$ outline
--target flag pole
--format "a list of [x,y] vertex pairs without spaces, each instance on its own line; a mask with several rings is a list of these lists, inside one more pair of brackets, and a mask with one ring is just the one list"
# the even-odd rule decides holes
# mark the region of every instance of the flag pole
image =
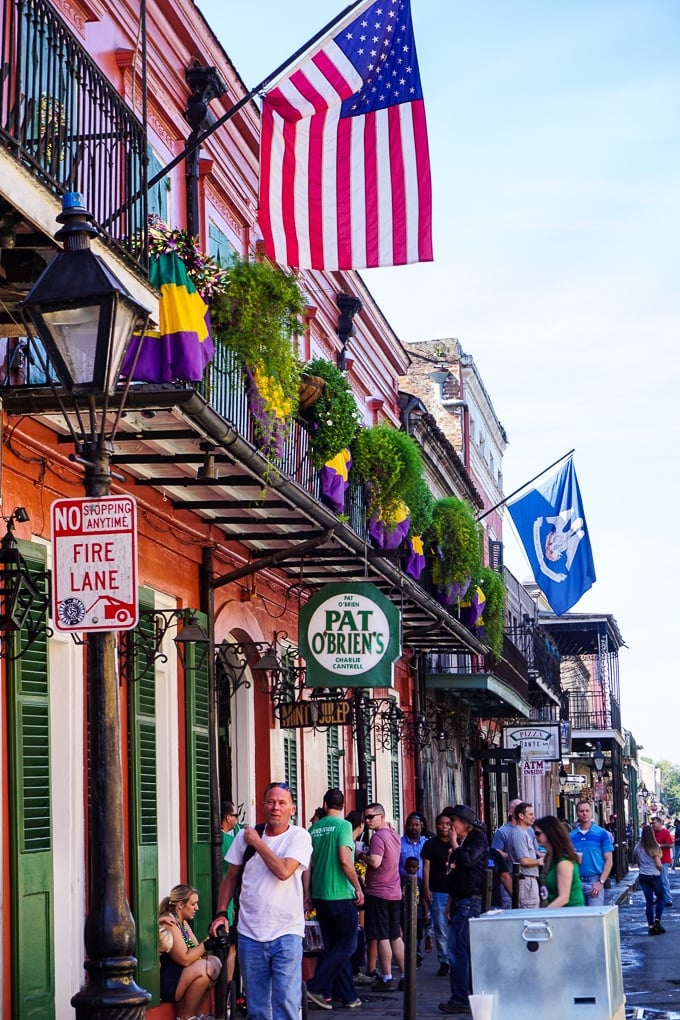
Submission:
[[532,478],[520,486],[502,500],[487,510],[476,518],[477,523],[482,520],[491,513],[505,505],[512,498],[537,480],[554,467],[574,454],[575,447],[567,453],[563,455]]
[[[252,89],[232,106],[216,121],[190,143],[151,179],[146,186],[147,191],[153,187],[190,154],[200,147],[205,140],[235,115],[245,105],[275,79],[279,77],[285,70],[354,10],[364,4],[367,0],[355,0],[341,12]],[[142,195],[141,189],[127,201],[127,202],[101,225],[106,226],[134,204]]]

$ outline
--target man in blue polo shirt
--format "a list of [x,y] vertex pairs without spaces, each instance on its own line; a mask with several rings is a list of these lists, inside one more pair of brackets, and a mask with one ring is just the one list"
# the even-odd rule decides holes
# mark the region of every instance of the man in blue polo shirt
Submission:
[[570,832],[570,839],[578,856],[583,892],[587,906],[604,906],[604,887],[613,865],[613,848],[610,835],[607,830],[593,822],[591,804],[587,801],[580,801],[577,806],[578,825]]

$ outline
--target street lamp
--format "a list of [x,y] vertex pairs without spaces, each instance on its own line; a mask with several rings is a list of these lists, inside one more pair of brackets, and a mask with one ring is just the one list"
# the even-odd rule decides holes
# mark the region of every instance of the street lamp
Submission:
[[601,777],[605,762],[605,756],[602,750],[600,741],[596,741],[596,748],[593,754],[593,764],[598,774],[598,778]]
[[[79,193],[65,194],[62,214],[56,218],[64,225],[54,238],[64,243],[64,250],[54,257],[21,305],[26,324],[34,326],[62,387],[72,397],[77,425],[73,425],[58,389],[52,385],[76,446],[76,460],[84,466],[85,495],[94,499],[110,496],[112,479],[111,460],[114,438],[129,384],[123,388],[114,423],[108,428],[109,397],[115,392],[123,361],[135,327],[144,329],[148,315],[99,257],[90,250],[90,239],[97,231]],[[92,631],[87,640],[89,771],[89,904],[85,922],[86,982],[71,1000],[78,1020],[140,1020],[151,996],[134,983],[135,924],[125,895],[125,840],[119,710],[114,631]],[[96,399],[103,401],[98,424]]]

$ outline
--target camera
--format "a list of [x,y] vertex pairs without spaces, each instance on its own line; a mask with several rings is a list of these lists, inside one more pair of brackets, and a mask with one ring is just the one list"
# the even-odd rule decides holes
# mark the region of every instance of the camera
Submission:
[[220,949],[227,949],[229,942],[229,937],[225,928],[222,927],[217,930],[217,934],[213,937],[207,937],[204,941],[205,948],[209,952],[215,952]]

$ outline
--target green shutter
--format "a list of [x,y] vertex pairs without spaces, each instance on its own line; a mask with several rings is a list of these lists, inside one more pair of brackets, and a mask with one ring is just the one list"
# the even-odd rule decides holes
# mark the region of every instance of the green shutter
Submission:
[[[185,680],[186,686],[186,734],[187,756],[186,774],[187,780],[188,882],[198,890],[202,921],[196,934],[200,937],[208,932],[202,929],[209,921],[212,909],[211,814],[209,698],[209,675],[207,662],[196,668],[201,658],[201,650],[189,643],[185,652],[187,664]],[[196,612],[197,619],[204,628],[208,625],[205,614]]]
[[[159,979],[158,916],[159,897],[158,878],[156,708],[155,678],[153,665],[145,668],[143,658],[134,652],[134,641],[130,643],[131,657],[129,676],[137,679],[128,680],[129,723],[131,863],[131,907],[136,923],[137,984],[152,993],[154,1003],[159,1001]],[[153,609],[153,593],[143,588],[139,594],[140,618],[137,631],[144,639],[153,642],[155,637],[153,615],[141,611]]]
[[329,726],[327,733],[327,781],[329,789],[335,789],[340,787],[340,759],[338,754],[339,748],[339,728],[336,726]]
[[[53,1020],[55,1013],[54,963],[53,862],[51,817],[48,651],[47,635],[43,633],[20,658],[7,663],[10,786],[9,801],[11,844],[10,856],[11,928],[6,927],[6,937],[10,939],[12,971],[12,1017],[16,1020]],[[18,543],[30,569],[45,570],[44,550],[26,543]],[[26,640],[26,632],[8,638],[18,650]]]
[[285,779],[293,795],[293,798],[297,804],[298,779],[298,758],[297,731],[293,729],[289,729],[284,732],[284,765]]

